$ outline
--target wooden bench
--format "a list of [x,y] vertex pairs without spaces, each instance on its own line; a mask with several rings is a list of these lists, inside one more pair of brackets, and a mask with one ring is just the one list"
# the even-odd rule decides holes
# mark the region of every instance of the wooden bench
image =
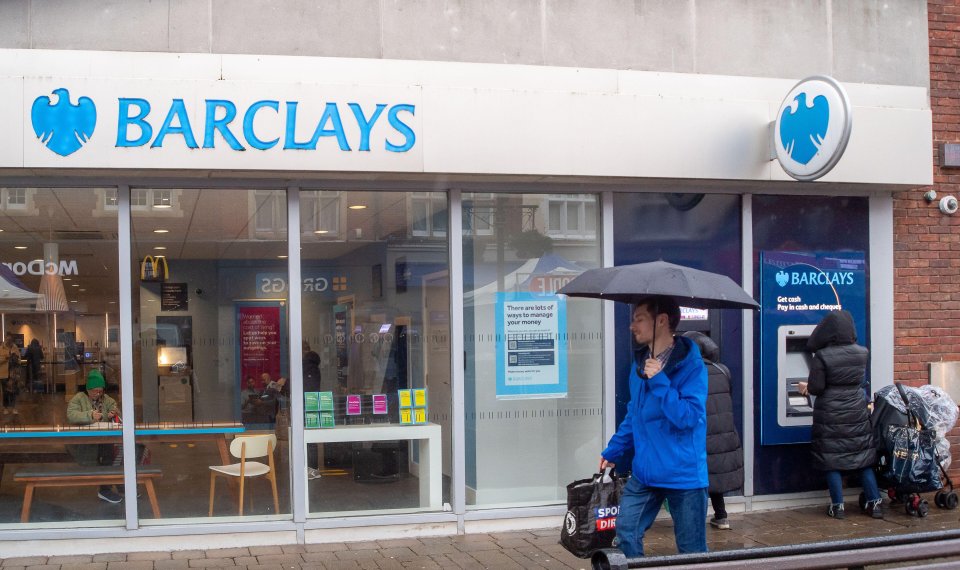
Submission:
[[[26,483],[24,499],[21,515],[21,523],[29,522],[31,507],[35,488],[40,487],[99,486],[104,485],[122,485],[124,481],[122,467],[102,466],[73,466],[59,467],[55,466],[32,468],[19,471],[14,475],[14,480]],[[137,483],[145,486],[154,517],[158,519],[161,517],[153,480],[162,477],[162,469],[146,466],[137,466]]]

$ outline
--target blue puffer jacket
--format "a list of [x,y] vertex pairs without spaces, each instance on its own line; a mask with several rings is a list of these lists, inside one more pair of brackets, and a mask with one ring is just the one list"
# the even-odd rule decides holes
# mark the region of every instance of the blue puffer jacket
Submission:
[[706,448],[706,401],[708,392],[707,373],[698,348],[689,338],[676,337],[677,345],[663,370],[648,380],[640,379],[634,365],[629,380],[631,397],[626,417],[602,454],[605,459],[614,463],[627,451],[634,450],[633,475],[643,486],[679,489],[705,488],[709,485]]

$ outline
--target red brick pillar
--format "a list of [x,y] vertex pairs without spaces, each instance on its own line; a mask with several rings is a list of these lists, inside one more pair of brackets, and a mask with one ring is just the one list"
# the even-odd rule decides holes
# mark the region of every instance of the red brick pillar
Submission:
[[[912,385],[928,383],[930,362],[960,360],[960,213],[950,216],[940,213],[936,201],[929,203],[923,198],[926,188],[897,194],[894,201],[895,331],[895,380]],[[933,121],[934,188],[938,199],[946,195],[960,196],[960,169],[940,169],[939,144],[946,142],[960,142],[960,0],[928,0],[928,11],[930,74],[930,92]],[[950,437],[953,460],[949,475],[960,483],[960,429],[955,428]]]

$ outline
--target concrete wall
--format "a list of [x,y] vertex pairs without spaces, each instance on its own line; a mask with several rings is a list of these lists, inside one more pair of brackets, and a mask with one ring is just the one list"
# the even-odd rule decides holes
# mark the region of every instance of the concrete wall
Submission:
[[231,53],[399,59],[518,64],[792,78],[828,73],[842,81],[929,87],[926,3],[921,0],[574,0],[130,0],[3,0],[0,4],[0,48],[74,49],[115,51]]

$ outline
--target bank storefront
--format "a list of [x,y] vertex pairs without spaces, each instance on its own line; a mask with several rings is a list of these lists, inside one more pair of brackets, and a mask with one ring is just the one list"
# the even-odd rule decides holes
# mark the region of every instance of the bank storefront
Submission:
[[[930,183],[930,110],[925,88],[847,85],[853,125],[842,159],[818,182],[795,182],[773,158],[775,121],[796,80],[497,65],[309,58],[3,50],[0,54],[0,116],[8,127],[0,145],[0,328],[12,345],[0,425],[0,554],[29,553],[56,543],[68,550],[91,551],[124,537],[127,549],[330,541],[559,524],[568,482],[589,475],[623,408],[618,387],[630,362],[626,307],[556,296],[556,290],[584,269],[661,259],[727,274],[763,302],[764,312],[690,312],[683,326],[715,337],[736,381],[736,412],[747,452],[748,474],[743,496],[730,497],[731,510],[764,508],[788,501],[819,501],[825,487],[803,465],[804,418],[781,374],[793,362],[790,342],[829,305],[850,305],[872,350],[873,387],[889,383],[892,372],[893,192]],[[100,377],[117,413],[77,411]],[[827,129],[816,138],[797,138],[788,150],[814,145],[807,162],[835,135]],[[784,330],[784,345],[765,345]],[[816,101],[792,112],[813,112]]]

